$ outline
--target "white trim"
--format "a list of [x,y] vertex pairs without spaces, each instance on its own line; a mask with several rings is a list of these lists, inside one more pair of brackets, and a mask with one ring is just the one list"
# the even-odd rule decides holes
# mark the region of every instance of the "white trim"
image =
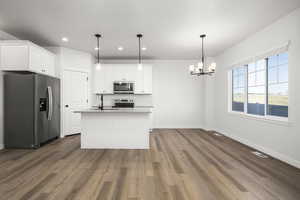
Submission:
[[3,149],[4,149],[4,144],[0,144],[0,150]]
[[64,95],[64,81],[65,83],[64,72],[66,71],[70,71],[77,72],[86,73],[88,78],[87,99],[88,97],[88,106],[91,106],[91,91],[90,93],[91,87],[91,72],[90,70],[74,68],[63,68],[61,72],[61,108],[61,132],[60,136],[61,138],[65,137],[65,122],[64,118],[65,118]]
[[177,127],[173,126],[166,126],[154,127],[152,128],[153,130],[158,129],[203,129],[207,130],[206,128],[202,128],[205,126],[200,126],[196,125],[198,126],[175,126]]
[[249,56],[248,58],[242,59],[239,61],[232,63],[234,64],[228,65],[230,66],[229,69],[234,69],[232,68],[238,67],[242,65],[245,65],[250,63],[255,62],[258,60],[269,57],[270,56],[288,51],[291,41],[289,40],[284,43],[276,47],[271,48],[261,52],[253,56]]
[[233,95],[232,84],[232,77],[233,79],[232,74],[232,70],[228,70],[228,76],[227,74],[228,80],[228,87],[227,85],[228,89],[228,103],[227,101],[228,105],[228,111],[231,111],[232,109],[232,100],[233,96],[232,93]]
[[246,139],[244,139],[240,137],[235,134],[230,134],[225,131],[218,129],[216,129],[214,130],[228,137],[241,143],[251,147],[260,151],[275,158],[291,165],[295,167],[300,169],[300,161],[288,156],[273,150],[269,148],[264,147],[256,144]]
[[292,124],[288,119],[288,118],[283,117],[269,116],[271,115],[262,116],[250,114],[242,112],[234,111],[228,111],[229,114],[235,115],[241,117],[243,117],[247,119],[270,123],[278,125],[288,126],[292,126]]
[[82,72],[85,73],[90,73],[91,70],[84,69],[72,68],[64,68],[63,71],[67,70],[68,71]]

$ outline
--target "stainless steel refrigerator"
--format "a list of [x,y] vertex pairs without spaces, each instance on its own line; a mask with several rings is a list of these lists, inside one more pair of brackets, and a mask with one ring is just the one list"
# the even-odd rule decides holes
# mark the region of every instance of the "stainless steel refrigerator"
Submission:
[[25,73],[7,72],[4,76],[4,142],[5,148],[37,148],[49,141],[59,137],[60,133],[60,80],[56,78],[44,75],[33,73]]

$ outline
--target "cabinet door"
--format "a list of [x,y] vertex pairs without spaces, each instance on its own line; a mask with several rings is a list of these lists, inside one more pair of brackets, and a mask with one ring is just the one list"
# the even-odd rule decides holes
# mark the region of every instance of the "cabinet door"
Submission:
[[99,70],[95,69],[93,69],[94,74],[93,72],[93,92],[96,93],[103,93],[105,89],[103,88],[105,88],[104,84],[105,82],[104,78],[105,78],[104,68],[103,67]]
[[118,65],[107,65],[108,68],[111,68],[112,77],[113,81],[125,81],[127,80],[126,73],[126,68],[125,70],[124,66]]
[[131,81],[136,82],[138,70],[137,69],[137,65],[135,64],[131,65],[125,65],[123,66],[124,70],[124,79],[125,77],[127,81]]
[[27,70],[28,68],[29,61],[28,58],[28,46],[24,45],[13,45],[9,46],[1,46],[1,59],[0,57],[1,63],[1,68],[3,69],[10,70]]
[[43,66],[43,62],[45,62],[45,57],[46,59],[45,53],[38,48],[33,46],[30,46],[30,61],[29,65],[30,69],[39,73],[44,73],[46,72]]
[[55,56],[51,54],[46,52],[45,55],[45,64],[43,66],[46,74],[54,76],[55,74]]
[[113,93],[113,79],[111,78],[113,78],[112,74],[113,76],[113,71],[114,69],[110,66],[104,66],[103,69],[104,72],[103,73],[104,75],[103,80],[104,78],[103,93]]
[[135,93],[139,94],[143,94],[144,92],[144,70],[138,70],[136,66],[135,68],[136,72],[135,85]]
[[144,75],[143,79],[144,81],[143,80],[144,84],[144,93],[148,94],[152,94],[152,67],[151,65],[147,65],[143,67]]

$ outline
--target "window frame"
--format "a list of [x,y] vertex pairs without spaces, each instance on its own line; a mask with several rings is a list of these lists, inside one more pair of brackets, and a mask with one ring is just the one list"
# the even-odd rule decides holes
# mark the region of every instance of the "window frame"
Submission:
[[[242,64],[232,68],[228,71],[228,84],[229,82],[228,89],[229,100],[228,105],[228,111],[229,113],[241,116],[252,119],[265,121],[269,121],[282,122],[285,124],[289,122],[290,120],[290,82],[289,63],[287,63],[288,75],[288,83],[287,81],[288,89],[288,108],[289,110],[288,117],[284,117],[271,115],[268,115],[268,110],[267,112],[268,106],[269,97],[268,90],[269,86],[268,79],[269,71],[268,60],[271,55],[270,56],[266,56],[265,58],[258,59],[254,61],[255,63],[260,60],[265,59],[266,64],[265,73],[265,104],[264,115],[260,115],[250,114],[248,112],[248,65],[252,62],[247,62],[247,64]],[[233,96],[233,69],[239,68],[240,67],[244,67],[245,69],[244,82],[245,80],[245,86],[244,93],[245,91],[244,104],[244,111],[238,111],[232,110]],[[276,53],[275,55],[282,53],[288,53],[288,51],[283,51],[285,52]]]
[[[234,101],[234,83],[233,85],[234,80],[233,77],[234,79],[233,73],[234,69],[238,69],[242,67],[245,67],[243,64],[242,66],[236,67],[232,69],[231,70],[231,82],[232,80],[231,87],[231,109],[232,111],[241,113],[245,112],[245,109],[247,109],[247,106],[244,104],[249,100],[246,100],[247,96],[247,81],[244,74],[244,82],[243,86],[244,92],[244,100],[243,104],[244,108],[243,108],[244,110],[242,111],[240,111],[232,110],[232,106]],[[247,74],[247,70],[249,69],[245,68],[244,71],[245,74]],[[239,89],[242,87],[238,87]]]

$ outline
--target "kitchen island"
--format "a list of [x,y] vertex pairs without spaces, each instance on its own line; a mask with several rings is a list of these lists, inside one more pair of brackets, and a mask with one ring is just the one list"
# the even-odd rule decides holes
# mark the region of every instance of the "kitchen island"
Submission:
[[139,108],[113,109],[113,108],[101,110],[99,109],[88,109],[84,110],[76,111],[76,113],[81,113],[81,125],[82,129],[81,136],[81,148],[84,149],[149,149],[149,134],[151,127],[151,117],[152,109],[146,107],[144,108]]

